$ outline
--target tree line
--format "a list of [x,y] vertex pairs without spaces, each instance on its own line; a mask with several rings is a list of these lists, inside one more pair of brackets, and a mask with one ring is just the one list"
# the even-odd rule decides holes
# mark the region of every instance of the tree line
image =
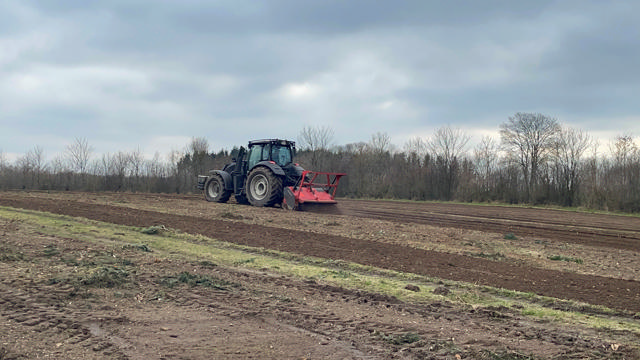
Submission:
[[[500,138],[484,137],[473,147],[468,146],[471,138],[464,131],[445,126],[438,129],[428,138],[414,137],[398,148],[386,133],[375,133],[366,141],[334,146],[334,131],[326,126],[304,127],[297,137],[298,151],[296,161],[309,170],[344,172],[349,174],[341,180],[338,196],[361,198],[373,198],[556,205],[613,211],[640,212],[640,148],[633,136],[625,134],[612,138],[605,151],[599,152],[601,146],[585,131],[562,126],[556,118],[536,113],[516,113],[499,126]],[[210,169],[221,168],[235,156],[239,149],[212,151],[206,138],[196,137],[181,151],[173,151],[163,157],[159,153],[147,160],[140,149],[96,155],[86,139],[77,138],[63,152],[47,162],[42,148],[36,146],[11,163],[0,151],[0,189],[13,189],[187,193],[198,192],[195,188],[197,174],[207,174]]]

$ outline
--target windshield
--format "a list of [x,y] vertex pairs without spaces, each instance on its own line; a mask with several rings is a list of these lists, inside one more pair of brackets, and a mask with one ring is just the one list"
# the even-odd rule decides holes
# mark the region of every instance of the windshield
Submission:
[[272,148],[272,160],[276,162],[279,166],[284,166],[288,164],[292,161],[291,151],[289,147],[283,146],[274,145]]

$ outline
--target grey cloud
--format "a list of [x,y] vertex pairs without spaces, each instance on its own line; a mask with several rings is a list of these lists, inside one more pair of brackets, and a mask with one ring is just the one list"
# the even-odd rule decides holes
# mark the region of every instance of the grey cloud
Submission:
[[[121,0],[107,1],[10,1],[0,4],[0,44],[26,44],[27,34],[47,35],[38,46],[15,50],[15,57],[4,61],[0,53],[0,92],[6,91],[0,102],[13,100],[11,113],[0,114],[0,121],[27,124],[41,133],[64,134],[51,124],[66,120],[75,127],[67,132],[69,138],[90,135],[83,122],[122,142],[138,142],[136,133],[147,131],[152,136],[207,136],[216,147],[245,143],[247,137],[294,136],[305,124],[328,124],[336,129],[338,141],[366,141],[374,132],[415,133],[443,125],[484,127],[493,130],[516,111],[543,112],[572,119],[601,116],[638,117],[639,105],[633,95],[639,92],[640,29],[633,16],[640,11],[635,2],[561,1],[345,1],[141,1]],[[19,75],[55,87],[18,97],[9,81]],[[56,91],[75,87],[80,96],[74,101],[56,103]],[[287,97],[286,87],[309,87],[310,96]],[[27,132],[28,126],[14,125],[11,132]],[[590,121],[584,125],[596,130],[600,125]],[[3,145],[13,140],[1,137]]]

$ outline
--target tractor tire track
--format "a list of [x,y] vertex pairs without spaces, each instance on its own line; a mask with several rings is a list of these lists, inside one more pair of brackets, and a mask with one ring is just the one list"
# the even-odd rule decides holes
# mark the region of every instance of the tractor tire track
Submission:
[[[30,332],[36,332],[58,336],[62,333],[64,339],[59,343],[60,349],[57,353],[61,358],[65,357],[64,349],[66,344],[77,344],[85,348],[92,356],[107,357],[113,359],[129,359],[124,353],[108,339],[95,335],[92,330],[90,313],[66,308],[62,311],[55,304],[68,297],[73,290],[72,286],[47,286],[43,284],[4,280],[0,284],[0,316],[13,322],[14,326],[26,328]],[[100,321],[109,321],[104,319]]]

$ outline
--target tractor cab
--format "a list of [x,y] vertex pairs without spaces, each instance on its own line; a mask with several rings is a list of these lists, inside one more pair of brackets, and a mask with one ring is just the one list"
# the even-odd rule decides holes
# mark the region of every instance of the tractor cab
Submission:
[[257,165],[260,161],[270,161],[274,162],[281,167],[285,167],[291,163],[295,152],[295,143],[287,140],[258,140],[249,142],[249,152],[247,158],[248,171]]

